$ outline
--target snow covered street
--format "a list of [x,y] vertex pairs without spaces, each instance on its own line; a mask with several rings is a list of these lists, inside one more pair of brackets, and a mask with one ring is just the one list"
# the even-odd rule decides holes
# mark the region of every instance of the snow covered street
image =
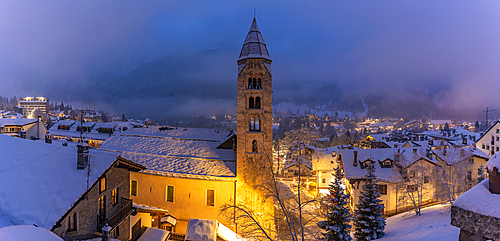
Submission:
[[402,240],[411,241],[457,241],[460,230],[450,224],[450,220],[449,205],[438,205],[422,209],[422,216],[415,216],[414,212],[410,212],[404,213],[387,218],[387,223],[384,237],[377,240],[384,241],[398,241]]

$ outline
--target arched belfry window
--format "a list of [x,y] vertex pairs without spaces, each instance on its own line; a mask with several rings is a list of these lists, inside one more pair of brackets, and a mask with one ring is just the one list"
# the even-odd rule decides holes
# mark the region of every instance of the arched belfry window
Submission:
[[257,89],[257,82],[256,78],[253,78],[253,83],[254,89]]
[[258,78],[256,85],[256,89],[261,89],[261,78]]
[[250,118],[249,121],[249,129],[250,131],[254,130],[255,122],[253,118]]
[[[249,108],[256,108],[254,101],[254,99],[255,98],[251,97],[249,99]],[[258,96],[257,98],[259,98]]]
[[261,107],[261,101],[260,97],[256,97],[255,100],[255,108],[256,108],[260,109]]
[[253,89],[253,85],[254,86],[252,82],[252,78],[249,78],[248,81],[248,89]]
[[252,131],[258,131],[262,130],[260,128],[260,119],[258,118],[254,119],[253,118],[249,119],[249,130]]
[[254,139],[252,142],[252,152],[258,152],[257,143],[256,139],[255,141]]

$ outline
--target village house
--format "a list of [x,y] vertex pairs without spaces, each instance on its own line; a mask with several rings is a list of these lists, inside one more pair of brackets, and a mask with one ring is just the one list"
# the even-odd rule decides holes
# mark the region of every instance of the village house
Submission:
[[489,155],[491,156],[500,151],[500,121],[496,121],[484,134],[484,135],[479,138],[476,143],[476,148],[481,150],[485,152]]
[[430,178],[435,168],[439,166],[438,162],[429,154],[425,148],[401,148],[397,149],[389,148],[383,149],[360,149],[356,150],[348,149],[341,150],[336,157],[336,161],[339,161],[345,174],[345,178],[344,183],[346,187],[346,192],[351,195],[349,204],[352,211],[355,209],[355,205],[358,201],[361,189],[365,179],[367,165],[373,165],[375,169],[375,174],[379,182],[379,191],[381,194],[381,203],[384,207],[383,211],[385,215],[391,215],[408,209],[411,204],[410,200],[402,200],[401,196],[405,191],[414,192],[419,191],[419,188],[426,190],[421,202],[429,203],[434,201],[433,197],[434,188],[430,182]]
[[52,136],[53,139],[64,139],[73,142],[79,142],[83,141],[79,138],[83,137],[83,140],[91,146],[95,148],[99,148],[102,143],[106,140],[130,128],[132,128],[132,124],[128,122],[83,122],[83,125],[80,121],[64,120],[58,120],[48,131]]
[[45,138],[47,131],[44,124],[38,119],[14,119],[0,118],[0,133],[11,136],[19,137],[25,139],[36,139]]

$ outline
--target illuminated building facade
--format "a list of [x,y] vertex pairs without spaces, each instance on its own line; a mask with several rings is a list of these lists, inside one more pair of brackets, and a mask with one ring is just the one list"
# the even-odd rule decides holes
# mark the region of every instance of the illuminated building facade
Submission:
[[37,109],[40,110],[39,114],[47,114],[49,110],[49,100],[48,98],[40,97],[27,97],[23,98],[19,97],[18,100],[18,106],[22,108],[22,114],[26,117],[30,119],[37,118],[37,116],[34,116]]

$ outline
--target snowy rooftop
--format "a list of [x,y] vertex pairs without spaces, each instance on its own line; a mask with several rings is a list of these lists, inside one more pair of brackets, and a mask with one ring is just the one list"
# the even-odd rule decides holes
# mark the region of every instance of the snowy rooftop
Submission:
[[2,127],[8,125],[19,125],[21,126],[33,123],[39,120],[37,119],[27,119],[23,118],[19,119],[1,118],[0,119],[0,126]]
[[[388,148],[383,148],[379,149],[361,149],[355,150],[349,149],[341,150],[341,156],[345,174],[347,179],[364,179],[367,172],[366,169],[361,168],[360,162],[363,162],[369,159],[373,160],[375,163],[375,174],[378,179],[389,182],[395,182],[399,181],[401,177],[395,168],[382,168],[380,162],[389,159],[395,162],[395,154],[398,153],[398,149]],[[432,163],[437,164],[436,160],[427,158],[425,154],[425,148],[400,148],[400,163],[406,166],[413,164],[417,160],[423,159]],[[353,166],[354,160],[354,151],[357,151],[357,166]],[[416,149],[416,152],[412,151]]]
[[104,150],[119,152],[121,156],[144,166],[150,171],[166,173],[222,177],[235,177],[235,165],[229,164],[236,161],[236,156],[232,149],[223,149],[217,148],[226,140],[233,135],[232,131],[226,130],[191,128],[180,128],[160,131],[158,127],[152,127],[148,128],[135,128],[126,131],[103,142],[99,149]]
[[[120,132],[120,127],[124,126],[116,122],[84,122],[82,126],[90,129],[90,132],[84,132],[83,137],[88,139],[105,140],[116,134]],[[80,136],[80,132],[78,129],[82,122],[78,121],[60,120],[53,125],[48,131],[51,134],[61,136],[79,138]],[[113,134],[107,133],[100,133],[99,130],[101,128],[109,128],[113,129]],[[62,129],[58,129],[60,126],[68,126],[71,128],[68,130]],[[124,125],[128,128],[132,128],[132,124],[127,124],[129,125]]]
[[23,241],[33,240],[42,241],[62,241],[64,240],[53,233],[45,229],[31,225],[21,225],[17,226],[12,226],[8,227],[0,228],[0,239],[6,241],[12,241],[16,240]]
[[[37,226],[49,229],[81,195],[85,192],[87,183],[86,170],[76,170],[76,147],[67,147],[0,135],[1,156],[0,161],[0,184],[1,188],[0,209],[0,227],[25,224],[30,225],[36,224]],[[90,183],[94,182],[99,175],[116,159],[117,154],[90,149],[92,168]]]
[[489,190],[489,179],[485,179],[480,183],[469,190],[456,199],[456,200],[452,205],[463,209],[477,213],[482,215],[500,218],[500,206],[498,205],[500,202],[500,195],[496,194],[492,194]]

